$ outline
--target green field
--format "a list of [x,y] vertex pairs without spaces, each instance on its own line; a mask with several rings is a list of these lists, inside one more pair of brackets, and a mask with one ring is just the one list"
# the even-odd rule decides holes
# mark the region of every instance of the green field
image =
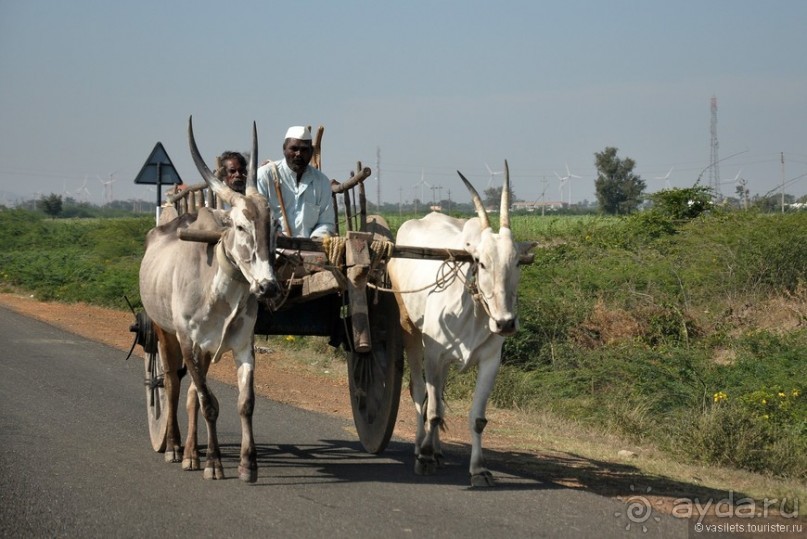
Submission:
[[[651,443],[682,461],[722,465],[794,479],[807,479],[807,271],[807,212],[782,214],[714,211],[682,219],[659,212],[643,212],[626,217],[514,215],[511,220],[517,239],[540,241],[534,264],[523,268],[520,293],[521,332],[506,342],[503,367],[492,398],[497,406],[549,412],[644,443]],[[83,220],[53,219],[21,210],[0,211],[0,285],[7,290],[27,290],[44,300],[90,303],[127,310],[124,295],[138,305],[137,273],[145,234],[154,217]],[[474,377],[455,377],[449,383],[449,397],[468,397]],[[394,230],[408,216],[385,215]]]

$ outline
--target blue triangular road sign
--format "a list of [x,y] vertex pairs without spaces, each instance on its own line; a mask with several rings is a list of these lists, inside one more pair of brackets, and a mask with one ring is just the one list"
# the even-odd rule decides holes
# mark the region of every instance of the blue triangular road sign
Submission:
[[157,143],[133,182],[137,184],[181,184],[183,183],[170,158],[164,148],[160,141]]

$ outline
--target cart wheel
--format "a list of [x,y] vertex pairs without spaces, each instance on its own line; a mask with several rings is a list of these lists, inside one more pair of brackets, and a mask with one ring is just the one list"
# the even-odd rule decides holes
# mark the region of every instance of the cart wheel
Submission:
[[164,452],[166,447],[167,417],[167,399],[164,386],[164,372],[161,358],[158,351],[153,353],[145,353],[145,383],[147,414],[149,433],[153,449],[157,452]]
[[374,292],[370,291],[368,295],[369,316],[371,327],[372,350],[367,353],[348,352],[349,390],[354,421],[361,444],[369,453],[378,454],[385,449],[393,433],[399,405],[403,370],[403,353],[401,331],[397,304],[393,295],[389,293],[379,293],[377,306],[373,304]]
[[136,324],[130,329],[136,333],[136,341],[144,348],[145,384],[147,416],[150,439],[154,450],[158,452],[164,452],[166,447],[167,421],[167,399],[164,384],[164,370],[157,343],[157,339],[152,322],[145,313],[141,312],[136,315]]

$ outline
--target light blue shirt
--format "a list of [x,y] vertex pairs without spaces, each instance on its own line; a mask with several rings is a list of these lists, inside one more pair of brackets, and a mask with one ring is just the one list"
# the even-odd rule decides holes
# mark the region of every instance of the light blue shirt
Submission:
[[277,163],[282,195],[291,231],[286,229],[275,188],[271,162],[258,168],[257,175],[258,191],[267,198],[276,218],[280,221],[286,234],[291,236],[306,237],[319,237],[335,234],[335,218],[330,181],[326,175],[314,167],[308,165],[298,185],[296,178],[296,173],[289,168],[285,159]]

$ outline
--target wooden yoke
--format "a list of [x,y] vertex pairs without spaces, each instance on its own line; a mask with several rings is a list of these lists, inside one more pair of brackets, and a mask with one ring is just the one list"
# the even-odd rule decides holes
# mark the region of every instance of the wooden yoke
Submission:
[[372,233],[353,231],[348,231],[345,248],[346,272],[348,283],[348,296],[350,303],[350,312],[352,324],[353,340],[353,347],[356,353],[369,353],[372,347],[366,290],[367,281],[371,262],[370,247],[373,237]]

